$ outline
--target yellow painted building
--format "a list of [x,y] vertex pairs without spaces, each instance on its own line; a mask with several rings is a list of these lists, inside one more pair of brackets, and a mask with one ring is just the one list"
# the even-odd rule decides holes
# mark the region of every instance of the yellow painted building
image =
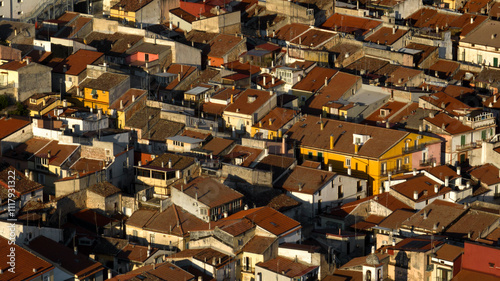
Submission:
[[381,185],[391,174],[393,176],[416,169],[422,168],[425,160],[435,159],[436,164],[440,165],[441,142],[438,138],[402,131],[341,121],[311,116],[303,118],[292,127],[287,134],[290,140],[297,140],[298,151],[304,160],[314,160],[322,163],[325,169],[329,167],[336,172],[345,173],[368,180],[368,193],[374,195],[382,192]]
[[109,109],[110,105],[120,98],[130,87],[130,80],[129,76],[120,74],[110,73],[104,73],[97,78],[86,78],[79,86],[78,94],[74,97],[82,103],[84,107],[102,109],[103,113],[110,114]]
[[135,25],[136,19],[136,12],[132,11],[127,11],[122,8],[118,6],[114,6],[114,7],[110,9],[110,18],[116,20],[121,21],[126,20],[127,23],[131,25]]
[[251,137],[254,138],[256,134],[260,134],[259,137],[261,139],[265,139],[274,140],[282,137],[283,132],[285,132],[291,125],[292,121],[298,113],[298,111],[290,109],[280,108],[282,107],[277,107],[272,110],[266,115],[258,122],[251,127]]
[[[36,94],[32,96],[23,103],[29,111],[29,115],[32,117],[42,116],[48,113],[54,109],[58,107],[67,107],[73,105],[65,100],[60,101],[59,94],[53,93],[48,93],[46,94]],[[54,114],[51,115],[54,116]]]

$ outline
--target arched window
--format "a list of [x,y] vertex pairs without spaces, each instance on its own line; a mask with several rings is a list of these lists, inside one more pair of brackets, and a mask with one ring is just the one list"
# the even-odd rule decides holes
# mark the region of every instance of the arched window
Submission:
[[371,272],[372,271],[368,270],[367,269],[365,279],[366,281],[370,281],[372,280],[371,276],[372,278],[371,273]]

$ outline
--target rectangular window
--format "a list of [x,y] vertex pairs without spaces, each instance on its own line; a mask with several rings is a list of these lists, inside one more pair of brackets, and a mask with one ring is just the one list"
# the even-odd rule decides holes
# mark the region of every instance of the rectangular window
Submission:
[[487,132],[488,131],[484,130],[481,132],[481,136],[482,140],[486,140],[487,136]]
[[467,136],[463,135],[461,137],[461,146],[465,146],[466,141],[466,137]]
[[483,62],[483,60],[482,55],[478,54],[477,57],[477,62],[478,64],[482,64]]
[[361,192],[362,190],[362,185],[361,181],[358,180],[357,183],[357,192]]
[[340,185],[338,187],[338,197],[339,199],[343,198],[343,187],[344,186]]
[[153,171],[152,174],[152,178],[158,179],[165,180],[165,174],[166,173],[162,172]]
[[402,159],[397,159],[397,169],[398,171],[401,170],[402,166]]
[[406,164],[404,165],[409,164],[410,160],[409,162],[409,157],[405,157],[404,160],[404,164]]
[[351,167],[351,158],[346,158],[345,160],[345,164],[347,167]]
[[385,162],[381,163],[381,170],[382,174],[386,174],[387,170],[387,164],[388,163]]

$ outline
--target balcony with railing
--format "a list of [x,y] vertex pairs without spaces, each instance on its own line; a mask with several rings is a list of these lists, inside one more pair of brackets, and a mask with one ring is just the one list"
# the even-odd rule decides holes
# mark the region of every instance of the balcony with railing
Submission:
[[382,176],[388,176],[389,174],[394,175],[403,173],[408,172],[411,170],[409,165],[402,165],[399,167],[397,167],[393,169],[386,170],[382,170],[381,173]]
[[429,158],[427,159],[423,159],[419,161],[420,166],[432,166],[435,162],[436,164],[436,159],[434,158]]
[[417,144],[419,145],[415,145],[402,148],[402,151],[404,154],[416,152],[425,149],[426,145],[424,144]]
[[463,151],[472,149],[479,148],[482,146],[482,140],[477,140],[479,141],[474,141],[470,143],[464,144],[456,145],[456,151]]

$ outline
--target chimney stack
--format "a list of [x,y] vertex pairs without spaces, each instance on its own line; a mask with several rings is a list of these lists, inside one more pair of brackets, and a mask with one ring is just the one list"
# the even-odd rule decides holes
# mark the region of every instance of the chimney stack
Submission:
[[172,168],[172,162],[170,158],[169,159],[168,164],[168,168]]
[[457,175],[461,175],[461,168],[459,165],[457,168]]
[[333,150],[334,148],[334,142],[335,140],[333,134],[331,134],[330,137],[330,149]]
[[434,192],[437,194],[439,191],[439,186],[440,185],[436,184],[434,186]]
[[417,175],[417,171],[416,168],[413,168],[413,176],[416,176]]
[[449,185],[449,178],[450,177],[446,176],[444,182],[445,187],[448,187]]
[[123,109],[123,100],[120,100],[120,109]]
[[415,190],[413,194],[413,198],[414,200],[418,200],[418,191]]

